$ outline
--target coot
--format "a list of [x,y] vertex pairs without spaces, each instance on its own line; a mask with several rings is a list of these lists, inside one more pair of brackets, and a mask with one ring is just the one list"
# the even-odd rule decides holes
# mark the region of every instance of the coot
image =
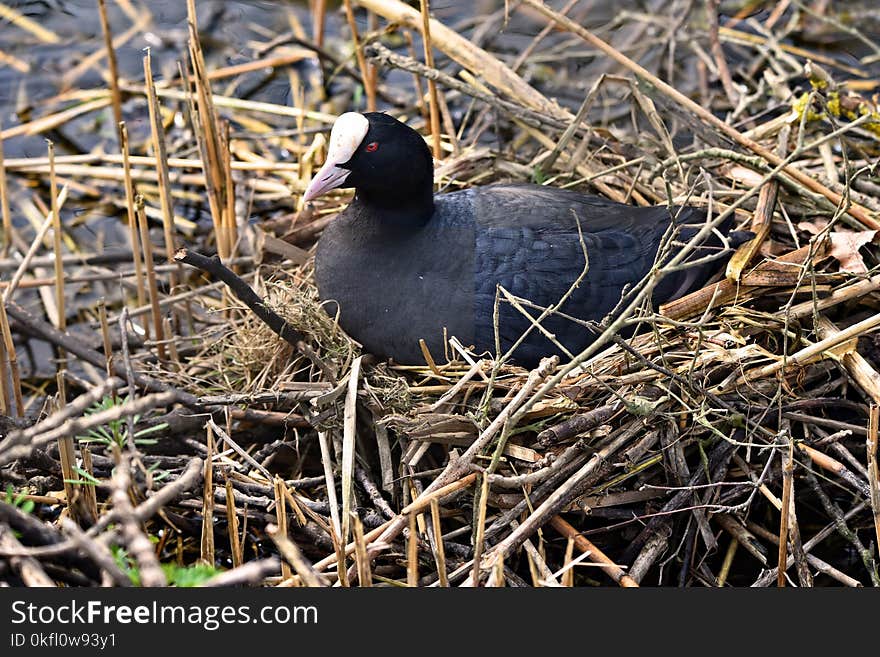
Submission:
[[[587,274],[559,311],[582,320],[600,321],[615,308],[625,287],[641,280],[653,267],[663,237],[673,221],[681,226],[678,241],[693,237],[705,221],[705,213],[693,207],[635,207],[576,192],[531,184],[499,184],[433,195],[433,157],[422,136],[386,113],[342,114],[332,128],[326,161],[305,190],[307,202],[333,189],[355,187],[355,200],[326,227],[317,247],[315,271],[319,294],[332,314],[338,310],[341,327],[370,353],[405,364],[424,363],[418,339],[424,339],[434,358],[442,358],[448,337],[455,336],[465,345],[473,345],[477,352],[495,352],[495,315],[497,286],[542,307],[558,303],[581,273],[585,264],[578,223],[590,262]],[[502,300],[497,318],[501,348],[505,352],[526,330],[530,333],[513,354],[514,362],[532,367],[543,357],[560,351],[514,306]],[[702,286],[716,267],[705,264],[663,277],[652,296],[656,305]],[[582,325],[556,315],[541,323],[570,353],[577,353],[594,341],[597,334]],[[694,251],[694,259],[718,251],[722,242],[715,236]],[[525,308],[536,318],[541,311]]]

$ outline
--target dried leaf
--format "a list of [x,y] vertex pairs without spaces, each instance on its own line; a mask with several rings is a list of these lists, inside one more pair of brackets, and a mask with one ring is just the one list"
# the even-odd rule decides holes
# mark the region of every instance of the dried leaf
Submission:
[[854,232],[831,232],[831,254],[840,264],[842,271],[860,274],[867,273],[869,269],[859,252],[861,246],[873,242],[878,232],[874,230]]
[[[839,262],[840,271],[857,274],[866,274],[869,269],[859,251],[861,247],[874,241],[877,235],[877,230],[865,230],[863,231],[830,231],[829,236],[831,243],[830,255]],[[803,221],[798,224],[798,228],[814,235],[822,231],[827,225],[827,221],[821,220]]]
[[754,187],[760,185],[765,175],[741,165],[732,165],[726,172],[727,176],[747,187]]

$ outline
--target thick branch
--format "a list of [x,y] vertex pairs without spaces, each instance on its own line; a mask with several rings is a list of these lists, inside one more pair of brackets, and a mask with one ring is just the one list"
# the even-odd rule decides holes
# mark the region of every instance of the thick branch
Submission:
[[179,249],[173,258],[178,262],[182,262],[202,271],[223,282],[241,302],[248,306],[270,329],[308,359],[330,382],[336,382],[335,376],[329,368],[318,356],[310,346],[305,343],[305,336],[270,308],[254,291],[247,283],[224,265],[217,256],[209,257],[187,249]]

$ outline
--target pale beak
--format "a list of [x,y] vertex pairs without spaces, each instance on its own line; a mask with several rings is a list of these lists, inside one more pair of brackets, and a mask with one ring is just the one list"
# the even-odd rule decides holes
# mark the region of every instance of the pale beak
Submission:
[[313,178],[306,190],[303,197],[304,202],[308,202],[332,190],[343,186],[351,171],[341,166],[352,158],[369,130],[369,121],[364,115],[354,112],[348,112],[339,116],[332,129],[325,163]]
[[303,197],[304,202],[308,202],[321,196],[331,190],[342,186],[352,171],[337,166],[342,163],[329,158],[319,171],[313,177],[306,190]]

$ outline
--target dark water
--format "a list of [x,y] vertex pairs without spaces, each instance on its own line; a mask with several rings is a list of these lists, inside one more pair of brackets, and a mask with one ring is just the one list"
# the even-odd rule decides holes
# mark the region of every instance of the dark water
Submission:
[[[31,69],[25,73],[8,66],[0,66],[0,114],[5,129],[42,112],[41,103],[69,89],[106,88],[102,73],[107,67],[103,60],[74,78],[70,75],[85,57],[105,48],[95,0],[27,0],[10,3],[20,12],[59,37],[58,43],[45,43],[16,25],[0,21],[0,50],[27,63]],[[282,2],[198,0],[197,7],[204,48],[214,68],[252,61],[253,45],[289,30],[288,14],[294,12],[303,22],[308,20],[308,10],[302,5]],[[184,0],[152,0],[145,3],[133,2],[134,9],[147,8],[152,16],[117,52],[120,78],[134,82],[142,81],[144,49],[150,49],[155,77],[176,76],[178,63],[186,56],[186,4]],[[277,103],[288,103],[289,85],[286,76],[256,73],[246,78],[237,95]],[[6,157],[40,156],[46,152],[44,138],[16,137],[4,143]],[[117,37],[133,26],[133,21],[114,0],[107,1],[112,33]],[[113,125],[106,122],[102,125],[82,125],[83,131],[65,129],[65,136],[77,140],[86,153],[94,140],[88,134],[103,129],[109,137]]]
[[[0,121],[6,129],[75,104],[77,100],[57,101],[58,95],[78,90],[107,89],[106,64],[103,57],[90,67],[82,67],[83,60],[105,49],[96,0],[4,0],[7,4],[58,38],[50,44],[19,26],[0,19],[0,66]],[[307,40],[313,36],[309,3],[304,0],[198,0],[196,4],[202,45],[210,70],[249,62],[259,57],[259,49],[299,22]],[[668,79],[672,77],[666,33],[672,20],[692,8],[683,26],[695,34],[704,29],[703,3],[680,0],[581,0],[570,15]],[[116,40],[129,31],[132,36],[116,50],[121,80],[142,83],[144,50],[150,48],[155,79],[176,77],[187,56],[186,0],[106,0],[112,32]],[[505,0],[434,0],[431,5],[434,16],[510,64],[531,42],[547,21],[510,1],[511,15],[504,17]],[[594,82],[603,73],[618,72],[611,63],[592,52],[577,37],[554,30],[535,52],[538,56],[520,71],[546,95],[575,111]],[[54,142],[58,155],[88,153],[98,148],[117,149],[110,107],[84,115],[44,134],[14,136],[3,141],[5,158],[44,157],[47,137]],[[880,59],[866,66],[859,58],[872,55],[872,47],[851,33],[818,20],[802,20],[786,29],[789,42],[880,77]],[[215,93],[285,105],[292,104],[289,70],[283,67],[257,71],[214,83]],[[344,15],[339,2],[329,2],[325,32],[325,49],[354,67]],[[880,41],[880,11],[875,0],[849,0],[840,18],[854,23],[870,38]],[[608,125],[616,117],[627,122],[632,105],[623,85],[613,86],[591,120]],[[91,206],[87,230],[101,230],[98,245],[127,244],[127,236],[110,209],[105,213]],[[133,144],[142,144],[150,131],[143,96],[135,95],[126,100],[123,111]],[[327,87],[334,101],[321,108],[329,114],[359,108],[351,82],[338,75]],[[696,58],[683,43],[678,45],[674,85],[689,94],[696,83]],[[736,82],[747,83],[741,73],[757,55],[753,49],[726,43],[724,50]],[[382,70],[383,84],[393,96],[413,101],[413,80],[409,73]],[[317,60],[311,56],[291,66],[306,86],[316,72]],[[721,24],[728,24],[744,3],[730,0],[722,4]],[[204,209],[195,204],[177,210],[197,221],[205,219]],[[774,3],[767,2],[749,18],[765,21]],[[503,134],[485,134],[491,145],[505,147]],[[467,102],[451,105],[454,120],[467,110]],[[362,13],[357,13],[361,34],[369,28]],[[63,212],[85,212],[73,200]],[[28,66],[23,72],[8,63],[10,57]],[[278,129],[292,128],[294,121],[276,120]],[[406,54],[400,38],[386,42]],[[689,133],[677,134],[673,125],[673,137],[687,144]],[[741,21],[735,28],[751,32],[748,21]],[[446,64],[443,54],[436,51],[438,67]],[[846,75],[834,69],[837,79]],[[24,217],[14,216],[20,226]]]
[[[95,0],[4,0],[7,4],[58,37],[58,43],[46,43],[18,26],[0,19],[0,51],[29,65],[24,73],[0,61],[0,118],[5,129],[44,112],[40,104],[65,90],[107,87],[101,73],[107,68],[103,60],[72,79],[71,74],[85,57],[105,49]],[[311,38],[311,14],[306,0],[200,0],[196,3],[203,46],[212,68],[253,61],[256,47],[289,30],[292,16],[302,24],[307,38]],[[135,11],[148,10],[151,19],[117,50],[121,78],[135,82],[143,80],[142,60],[145,47],[151,50],[156,78],[176,75],[178,63],[186,58],[186,0],[127,0]],[[509,61],[527,46],[546,21],[524,8],[514,11],[508,21],[499,15],[505,6],[504,0],[437,0],[431,3],[433,15]],[[559,59],[530,67],[529,79],[559,101],[576,109],[595,77],[611,68],[576,39],[558,32],[550,35],[539,50],[551,53]],[[634,24],[657,17],[656,25],[643,33],[644,40],[661,36],[669,20],[695,4],[679,0],[581,0],[572,12],[579,22],[600,32],[607,39],[623,39]],[[816,20],[806,20],[790,31],[788,40],[851,65],[859,65],[858,58],[872,53],[871,48],[853,35]],[[290,104],[289,77],[285,71],[249,73],[231,93],[236,97]],[[831,5],[841,12],[840,19],[858,26],[870,39],[880,37],[880,12],[876,0],[849,0]],[[328,49],[343,57],[349,56],[344,15],[338,2],[329,2],[326,31]],[[96,142],[88,134],[103,130],[112,138],[112,123],[94,124],[93,117],[84,123],[71,125],[82,134],[66,129],[63,134],[76,143],[60,144],[61,150],[87,152]],[[45,140],[39,136],[31,138],[17,137],[4,142],[6,157],[37,156],[45,154]],[[132,27],[133,19],[116,0],[106,0],[113,34],[118,37]],[[734,68],[742,57],[753,57],[755,52],[727,44],[725,50]],[[721,7],[723,25],[743,6],[743,0],[726,0]],[[392,86],[402,84],[409,95],[412,78],[404,74],[383,72]],[[701,1],[687,19],[698,28],[703,21]],[[301,69],[316,66],[312,58],[294,66]],[[760,8],[751,17],[764,20],[768,10]],[[135,122],[144,119],[139,111],[125,118]],[[359,13],[360,29],[366,29],[366,22]],[[692,56],[682,45],[678,55]],[[683,78],[674,82],[688,85],[691,81]],[[737,29],[750,30],[744,22]],[[223,83],[214,89],[223,93]],[[764,3],[769,10],[776,3]]]
[[[77,90],[107,89],[103,57],[90,67],[82,67],[83,60],[105,50],[96,0],[4,0],[7,4],[58,38],[56,43],[47,43],[21,27],[0,19],[0,63],[0,120],[6,129],[75,104],[75,99],[57,102],[58,95]],[[312,37],[310,5],[304,0],[200,0],[196,2],[201,40],[210,69],[250,62],[259,57],[258,50],[280,34],[290,33],[292,21],[300,23],[307,40]],[[677,0],[581,0],[570,15],[666,78],[667,37],[664,33],[673,19],[692,7],[684,26],[695,34],[704,26],[703,4]],[[155,78],[176,77],[187,52],[186,0],[106,0],[112,32],[117,39],[130,30],[133,35],[116,50],[121,79],[135,83],[142,82],[144,49],[150,48]],[[434,0],[431,5],[434,16],[510,64],[547,22],[511,0],[509,19],[504,16],[505,0]],[[554,30],[542,43],[535,58],[520,72],[548,96],[575,111],[598,76],[616,69],[574,36]],[[3,143],[6,158],[44,157],[47,137],[55,143],[58,155],[86,153],[102,147],[117,149],[111,109],[86,114],[46,133],[8,138]],[[787,30],[788,41],[880,76],[880,60],[866,67],[858,58],[871,54],[871,48],[852,34],[820,21],[806,20]],[[215,93],[285,105],[292,104],[287,68],[252,72],[240,77],[214,82]],[[339,2],[329,2],[325,32],[325,49],[354,67],[344,15]],[[871,38],[880,37],[880,13],[875,0],[849,0],[840,19],[852,21]],[[142,142],[149,132],[144,99],[136,94],[126,101],[123,111],[134,145]],[[695,57],[683,44],[678,45],[674,84],[688,94],[696,84]],[[359,108],[351,82],[338,76],[327,86],[337,101],[320,108],[330,113]],[[413,100],[412,75],[398,71],[382,71],[383,84],[393,96]],[[741,69],[756,55],[753,49],[726,43],[725,52],[736,80],[742,82]],[[592,121],[628,120],[631,105],[621,84],[607,92],[617,96],[618,111],[590,117]],[[311,56],[291,66],[307,86],[318,64]],[[722,24],[728,23],[744,3],[732,0],[722,3]],[[107,221],[105,228],[109,242],[127,239]],[[769,2],[750,17],[762,21],[775,3]],[[13,58],[29,67],[27,71],[17,70],[7,59]],[[465,111],[466,103],[451,107],[456,119]],[[406,54],[400,38],[387,43]],[[359,27],[362,33],[369,27],[359,11]],[[503,145],[503,136],[491,135],[492,145]],[[150,15],[135,29],[139,19],[131,11]],[[292,127],[293,121],[278,120],[278,128]],[[444,55],[436,51],[438,66],[445,66]],[[739,22],[736,29],[751,30],[747,22]]]

